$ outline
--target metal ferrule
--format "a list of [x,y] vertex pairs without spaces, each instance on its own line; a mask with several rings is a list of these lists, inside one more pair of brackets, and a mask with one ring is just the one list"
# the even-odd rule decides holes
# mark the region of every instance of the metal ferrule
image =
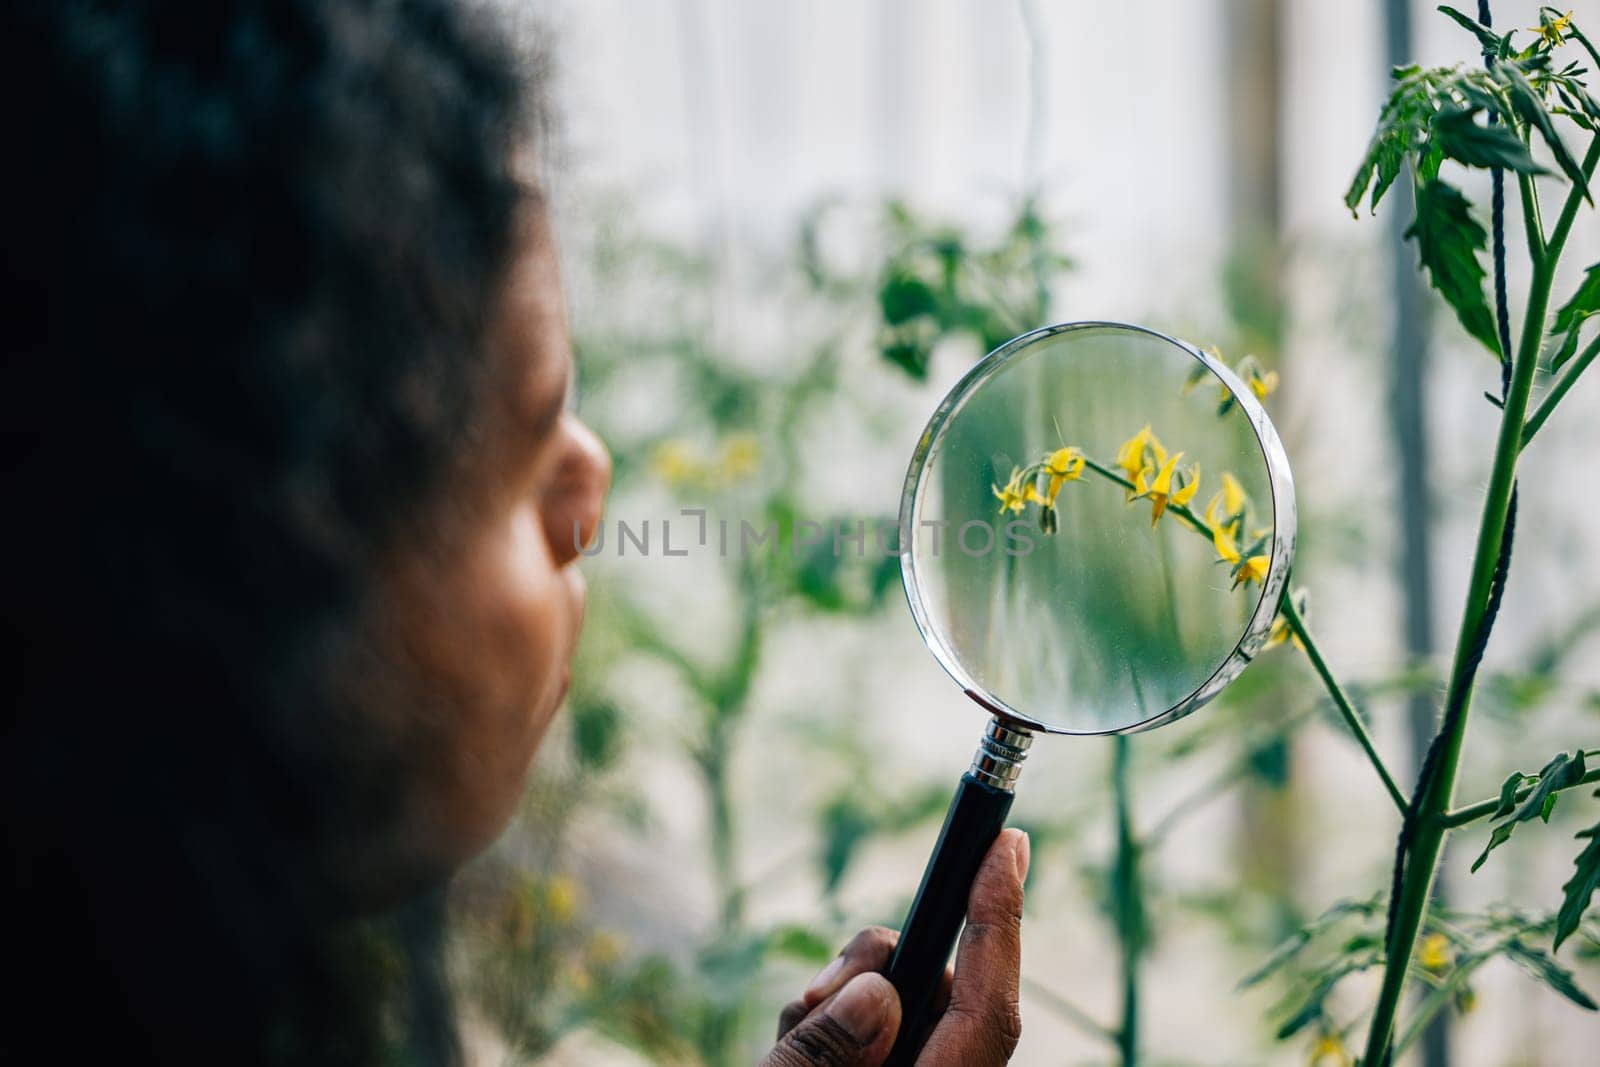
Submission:
[[987,726],[969,772],[980,782],[1009,793],[1014,791],[1014,785],[1033,740],[1033,733],[1010,724],[998,717],[993,717]]

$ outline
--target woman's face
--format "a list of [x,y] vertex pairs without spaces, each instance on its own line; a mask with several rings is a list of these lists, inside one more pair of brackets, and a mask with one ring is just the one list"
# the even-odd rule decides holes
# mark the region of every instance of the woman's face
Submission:
[[399,812],[374,839],[341,845],[336,876],[359,900],[390,901],[446,874],[491,843],[508,822],[521,796],[534,752],[564,697],[584,610],[584,581],[578,570],[579,550],[596,531],[610,478],[610,460],[601,442],[566,407],[573,366],[554,240],[542,201],[535,197],[525,211],[518,247],[490,335],[492,383],[458,480],[443,503],[387,560],[363,628],[361,662],[346,693],[357,706],[365,735],[375,715],[387,765],[398,769]]

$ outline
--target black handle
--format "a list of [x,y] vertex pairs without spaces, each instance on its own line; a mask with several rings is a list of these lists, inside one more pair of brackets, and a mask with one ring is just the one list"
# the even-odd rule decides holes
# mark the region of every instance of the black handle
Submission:
[[981,863],[1002,828],[1014,798],[1012,793],[981,782],[970,773],[962,776],[886,974],[900,996],[902,1017],[898,1038],[885,1063],[887,1067],[905,1067],[913,1063],[925,1039],[934,998],[964,920],[970,890]]

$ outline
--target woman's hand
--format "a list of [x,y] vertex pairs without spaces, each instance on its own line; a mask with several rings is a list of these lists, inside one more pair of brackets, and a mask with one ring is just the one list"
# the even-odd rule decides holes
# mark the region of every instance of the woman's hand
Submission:
[[[1015,829],[1002,832],[988,853],[973,884],[953,972],[947,970],[934,1023],[917,1062],[918,1067],[997,1067],[1008,1061],[1021,1035],[1018,1001],[1023,883],[1030,859],[1027,835]],[[898,934],[874,926],[859,933],[780,1016],[778,1043],[761,1062],[761,1067],[877,1067],[882,1063],[895,1041],[902,1015],[897,993],[881,972],[887,968]]]

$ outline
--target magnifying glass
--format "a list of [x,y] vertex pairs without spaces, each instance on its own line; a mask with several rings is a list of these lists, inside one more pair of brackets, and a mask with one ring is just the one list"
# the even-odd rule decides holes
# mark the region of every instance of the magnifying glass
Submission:
[[1266,376],[1246,366],[1249,384],[1216,357],[1186,342],[1135,325],[1082,321],[1046,327],[1013,339],[986,356],[945,396],[919,439],[906,476],[899,521],[902,576],[912,616],[936,660],[991,719],[948,812],[887,973],[902,1001],[901,1038],[887,1062],[910,1063],[924,1039],[930,1007],[961,926],[972,881],[1011,806],[1015,784],[1035,733],[1106,735],[1138,732],[1173,722],[1209,702],[1250,663],[1266,641],[1293,558],[1296,520],[1292,477],[1279,437],[1258,400],[1267,390]]

